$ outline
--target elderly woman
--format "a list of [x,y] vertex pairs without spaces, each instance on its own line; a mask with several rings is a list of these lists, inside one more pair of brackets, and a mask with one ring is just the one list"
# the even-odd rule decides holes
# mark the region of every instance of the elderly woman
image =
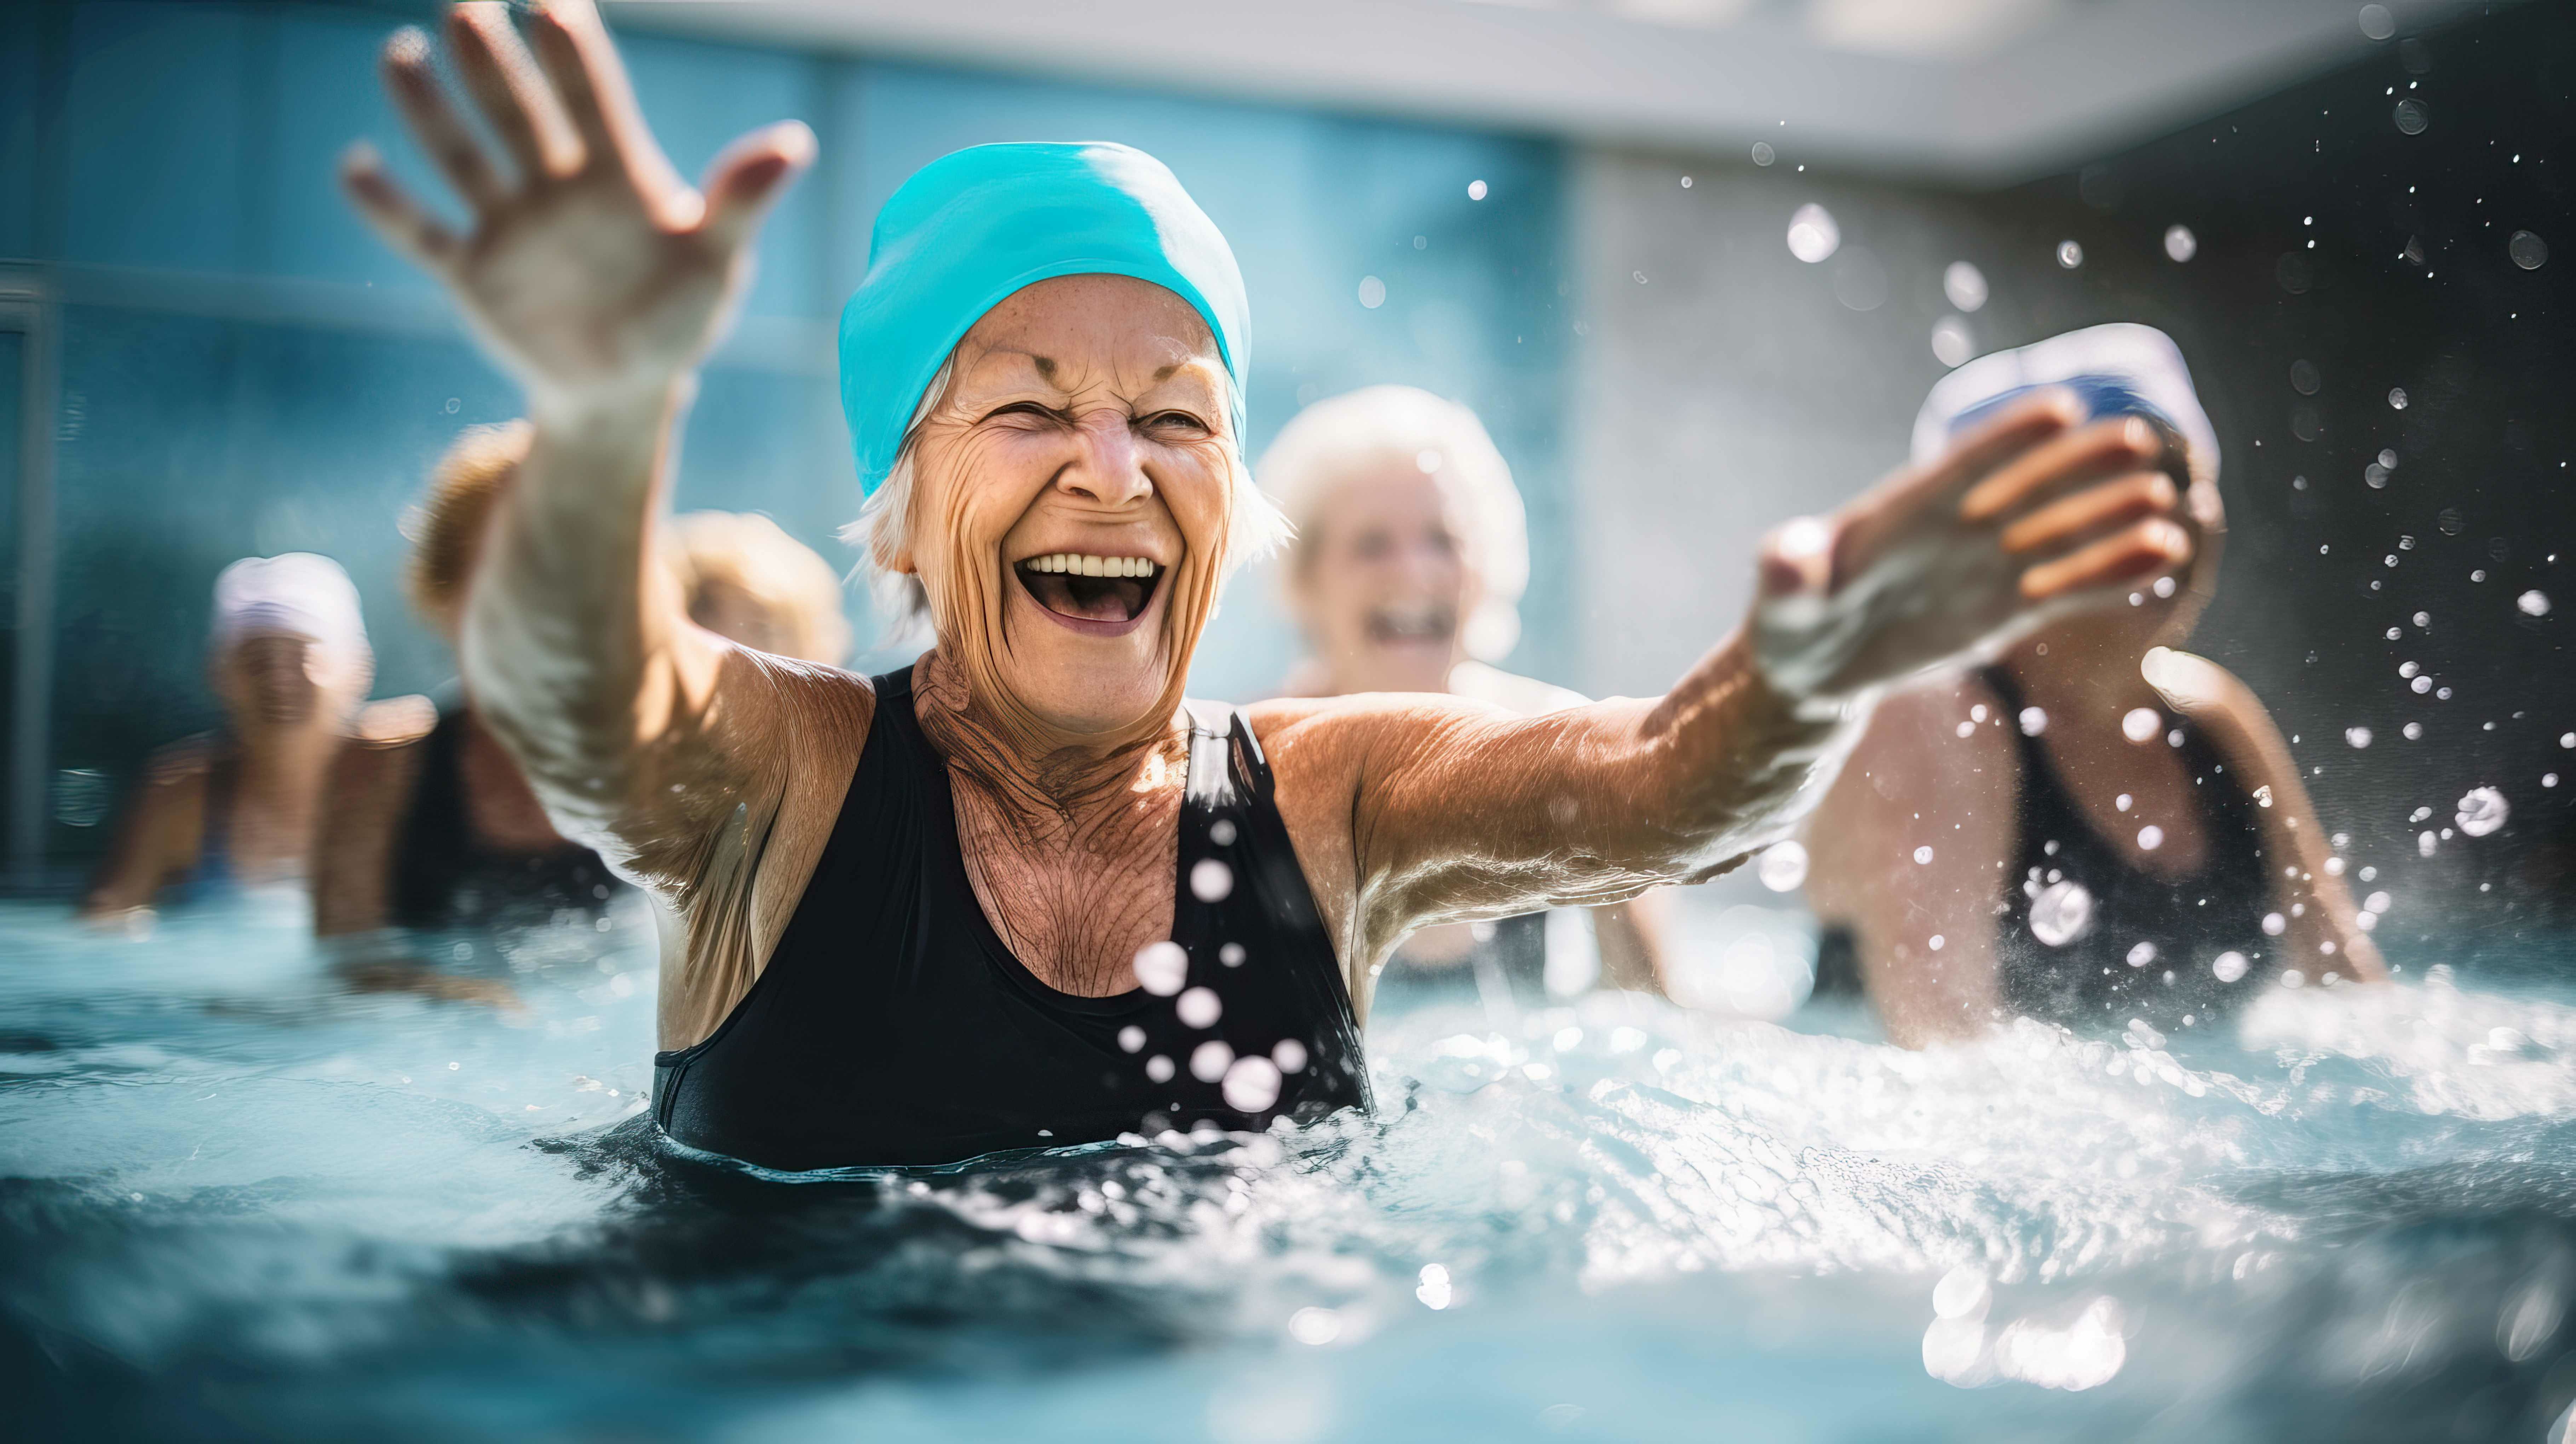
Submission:
[[1818,989],[1864,989],[1895,1040],[1913,1045],[1975,1031],[2006,1014],[2115,1027],[2137,1017],[2169,1029],[2210,1024],[2263,986],[2381,979],[2387,972],[2367,932],[2374,917],[2356,909],[2285,744],[2258,697],[2217,664],[2177,651],[2214,593],[2223,531],[2217,441],[2171,341],[2145,326],[2111,325],[2078,332],[1962,366],[1933,391],[1917,429],[1918,454],[1937,452],[1957,422],[2035,385],[2065,384],[2104,414],[2129,414],[2170,433],[2178,465],[2137,484],[2181,501],[2202,541],[2188,572],[2143,586],[2119,606],[2061,618],[2023,638],[1988,667],[1938,676],[1887,700],[1810,825],[1809,898],[1827,925]]
[[1029,144],[963,150],[915,173],[878,215],[867,275],[842,317],[841,376],[879,566],[920,579],[937,641],[912,668],[870,680],[733,646],[690,622],[656,556],[669,458],[694,373],[744,289],[757,222],[813,148],[793,123],[738,142],[692,192],[653,146],[606,33],[589,6],[561,0],[531,14],[532,59],[499,6],[453,12],[455,62],[511,163],[505,173],[448,105],[418,34],[398,35],[385,57],[395,99],[473,215],[468,235],[444,228],[361,150],[345,176],[372,224],[446,283],[485,344],[526,386],[535,444],[499,514],[465,620],[465,678],[554,818],[648,888],[664,916],[655,1120],[677,1142],[780,1170],[937,1161],[1207,1123],[1240,1129],[1369,1101],[1357,1030],[1379,958],[1420,926],[1615,900],[1722,869],[1785,832],[1828,773],[1877,687],[2188,560],[2186,528],[2118,480],[2155,465],[2160,441],[2141,427],[2080,427],[2071,397],[2038,396],[1830,519],[1799,523],[1767,542],[1754,618],[1659,699],[1608,702],[1524,720],[1439,695],[1283,700],[1235,713],[1183,704],[1183,678],[1224,576],[1279,531],[1241,456],[1246,299],[1225,241],[1162,165],[1123,146]]
[[[345,748],[335,766],[312,868],[316,934],[333,938],[386,928],[433,929],[546,915],[560,908],[595,909],[611,896],[613,878],[597,853],[559,835],[519,770],[472,706],[461,701],[442,710],[421,698],[408,729]],[[840,661],[850,639],[829,565],[763,517],[704,511],[677,518],[663,558],[694,621],[738,643],[819,662]],[[420,615],[454,644],[493,508],[526,457],[532,433],[526,422],[466,430],[441,458],[423,507],[407,581]]]
[[172,889],[302,882],[327,774],[352,729],[373,676],[373,661],[355,588],[338,563],[308,552],[231,563],[217,578],[206,669],[226,717],[222,732],[171,744],[155,753],[117,828],[116,838],[80,906],[85,918],[110,918],[148,907]]
[[[1383,384],[1323,400],[1303,410],[1282,429],[1258,464],[1257,475],[1295,529],[1282,567],[1282,587],[1311,649],[1282,690],[1290,696],[1325,697],[1375,692],[1446,692],[1526,717],[1585,704],[1576,693],[1490,665],[1510,652],[1520,633],[1516,606],[1529,573],[1525,510],[1507,464],[1472,410],[1415,388]],[[1664,954],[1660,893],[1591,910],[1588,942],[1581,912],[1530,913],[1489,923],[1434,925],[1403,941],[1375,988],[1381,1007],[1401,996],[1435,1001],[1466,993],[1492,1008],[1534,1004],[1590,985],[1596,975],[1614,986],[1657,988]]]

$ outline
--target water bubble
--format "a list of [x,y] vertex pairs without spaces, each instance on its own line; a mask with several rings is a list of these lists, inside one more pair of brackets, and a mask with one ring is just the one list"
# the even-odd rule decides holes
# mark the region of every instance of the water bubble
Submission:
[[2508,255],[2514,264],[2523,270],[2536,270],[2546,263],[2549,249],[2541,237],[2528,230],[2517,230],[2508,240]]
[[2279,936],[2285,931],[2287,919],[2280,912],[2269,912],[2261,920],[2262,931],[2269,936]]
[[2244,977],[2249,967],[2248,961],[2242,953],[2231,950],[2221,953],[2212,960],[2211,967],[2214,976],[2223,983],[2232,983]]
[[1230,1046],[1221,1040],[1209,1040],[1198,1045],[1190,1055],[1189,1068],[1192,1075],[1201,1082],[1212,1083],[1221,1079],[1235,1060]]
[[1142,1028],[1134,1025],[1129,1025],[1122,1028],[1117,1036],[1118,1043],[1123,1052],[1132,1054],[1141,1051],[1146,1041],[1146,1034]]
[[2526,591],[2517,598],[2516,607],[2526,615],[2534,617],[2546,616],[2551,609],[2551,599],[2544,593],[2535,589]]
[[2432,679],[2428,676],[2419,675],[2412,680],[2410,687],[2413,692],[2420,695],[2430,691],[2433,685]]
[[1988,282],[1980,269],[1971,263],[1962,260],[1949,263],[1943,274],[1943,290],[1947,299],[1958,311],[1972,313],[1982,308],[1990,297]]
[[1474,201],[1480,201],[1486,198],[1489,192],[1487,182],[1481,179],[1471,180],[1467,188],[1467,196]]
[[2177,224],[2168,228],[2164,235],[2163,242],[2165,251],[2171,260],[2178,263],[2188,262],[2196,255],[2198,243],[2195,235],[2188,227]]
[[2141,828],[2137,836],[2137,846],[2144,851],[2153,851],[2158,849],[2164,839],[2164,834],[2161,828],[2152,823]]
[[2086,888],[2070,879],[2061,879],[2043,888],[2032,901],[2029,913],[2029,929],[2034,938],[2045,946],[2058,947],[2084,935],[2093,922],[2093,898]]
[[2403,133],[2411,136],[2423,133],[2429,126],[2429,111],[2421,100],[2410,97],[2398,102],[2394,109],[2393,118],[2396,127]]
[[1237,840],[1238,832],[1235,822],[1226,818],[1218,818],[1210,825],[1209,836],[1212,843],[1220,847],[1230,846]]
[[1933,354],[1944,366],[1955,368],[1975,356],[1975,343],[1973,334],[1965,319],[1955,315],[1945,315],[1937,321],[1932,329],[1930,343]]
[[1761,884],[1772,891],[1784,893],[1797,890],[1807,878],[1809,867],[1809,854],[1799,841],[1787,840],[1766,849],[1759,858],[1756,871]]
[[1212,989],[1202,986],[1188,989],[1180,995],[1176,1002],[1176,1013],[1185,1025],[1195,1028],[1205,1028],[1214,1024],[1221,1015],[1222,1005],[1218,995]]
[[2026,706],[2019,712],[2017,720],[2021,732],[2026,736],[2039,736],[2045,731],[2048,724],[2048,716],[2042,708],[2035,706]]
[[2419,833],[2416,841],[2419,856],[2429,858],[2435,855],[2438,845],[2435,833],[2428,830]]
[[2126,955],[2126,963],[2133,968],[2144,968],[2154,961],[2157,956],[2157,947],[2151,941],[2140,941]]
[[1787,233],[1787,245],[1796,259],[1811,264],[1820,263],[1833,255],[1840,245],[1841,239],[1838,225],[1830,213],[1819,204],[1807,203],[1794,211]]
[[2430,627],[2431,619],[2429,612],[2423,611],[2417,611],[2412,615],[2411,622],[2420,629]]
[[2420,740],[2423,734],[2422,724],[2415,722],[2410,722],[2401,727],[2401,735],[2408,741]]
[[1340,1335],[1342,1326],[1340,1316],[1334,1310],[1318,1306],[1308,1306],[1299,1309],[1290,1317],[1289,1332],[1299,1342],[1315,1346],[1327,1345]]
[[1833,287],[1838,300],[1848,309],[1864,313],[1876,310],[1887,299],[1888,289],[1885,271],[1870,251],[1856,246],[1844,250],[1834,272]]
[[2141,707],[2127,711],[2122,720],[2122,733],[2133,743],[2146,744],[2163,730],[2163,722],[2159,713],[2153,709]]
[[1234,883],[1233,871],[1227,863],[1215,858],[1203,858],[1194,864],[1190,873],[1190,890],[1199,901],[1210,903],[1220,901],[1231,893]]
[[2510,817],[2510,805],[2502,793],[2492,786],[2481,786],[2471,790],[2457,801],[2454,820],[2460,832],[2471,837],[2480,837],[2492,834],[2504,826]]
[[1913,850],[1912,857],[1914,862],[1919,865],[1928,864],[1933,860],[1934,851],[1929,845],[1922,845]]
[[1140,983],[1148,992],[1160,996],[1171,996],[1180,992],[1186,982],[1188,962],[1186,951],[1177,943],[1166,940],[1153,943],[1138,951],[1133,960],[1134,969]]
[[2390,407],[2397,410],[2405,410],[2409,404],[2409,398],[2403,387],[2396,387],[2389,391],[2387,400]]
[[2177,581],[2172,575],[2158,577],[2149,588],[2157,598],[2170,599],[2177,590]]
[[2371,745],[2372,737],[2371,729],[2365,726],[2348,727],[2344,735],[2348,745],[2356,749],[2365,749]]
[[2295,989],[2303,986],[2305,979],[2303,973],[2295,969],[2285,971],[2282,975],[2280,981],[2282,988]]
[[2128,793],[2120,793],[2115,799],[2115,810],[2124,813],[2129,811],[2134,801],[2133,795]]
[[2564,749],[2576,749],[2576,730],[2561,734],[2559,745]]
[[1239,943],[1227,942],[1220,947],[1218,956],[1221,964],[1229,968],[1240,967],[1246,958],[1246,951]]
[[2361,31],[2369,40],[2382,41],[2389,39],[2395,33],[2395,20],[2389,8],[2381,4],[2373,3],[2362,6],[2359,11],[2358,20]]
[[1448,1270],[1437,1263],[1423,1266],[1418,1275],[1418,1285],[1414,1295],[1427,1307],[1434,1310],[1445,1309],[1453,1299],[1453,1285]]
[[1993,1302],[1991,1284],[1983,1270],[1973,1265],[1963,1264],[1949,1270],[1936,1284],[1931,1297],[1936,1316],[1945,1319],[1982,1319]]
[[1769,143],[1756,141],[1750,148],[1751,158],[1757,166],[1767,167],[1776,161],[1776,152]]
[[2078,268],[2082,265],[2084,257],[2083,249],[2079,243],[2072,239],[2061,240],[2054,251],[2057,262],[2062,268],[2070,270]]
[[1290,1038],[1281,1041],[1272,1048],[1271,1057],[1284,1074],[1295,1074],[1303,1071],[1308,1061],[1308,1050],[1300,1040]]
[[1365,308],[1374,310],[1385,303],[1387,291],[1385,283],[1373,274],[1362,277],[1357,290],[1358,301]]
[[2317,394],[2322,384],[2321,372],[2312,362],[2302,359],[2294,361],[2290,369],[2290,378],[2292,386],[2299,394],[2311,396]]
[[1228,1106],[1243,1112],[1258,1113],[1270,1107],[1279,1099],[1282,1083],[1281,1071],[1271,1059],[1257,1055],[1248,1055],[1235,1060],[1223,1074],[1222,1093]]
[[1170,1081],[1176,1075],[1176,1066],[1170,1057],[1157,1054],[1146,1062],[1146,1073],[1150,1080],[1158,1084]]
[[2364,471],[2365,484],[2372,489],[2384,489],[2390,478],[2390,471],[2376,461],[2366,464]]

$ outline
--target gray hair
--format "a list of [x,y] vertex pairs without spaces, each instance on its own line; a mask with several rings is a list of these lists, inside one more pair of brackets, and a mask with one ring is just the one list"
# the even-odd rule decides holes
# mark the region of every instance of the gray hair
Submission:
[[[868,583],[874,610],[887,623],[881,647],[928,643],[931,619],[927,593],[917,574],[894,571],[891,562],[910,548],[916,447],[924,423],[943,399],[951,381],[955,359],[953,353],[928,383],[908,425],[895,463],[884,482],[866,499],[857,518],[838,533],[845,543],[864,549],[860,566],[870,574]],[[1276,504],[1254,484],[1252,470],[1243,457],[1241,437],[1225,438],[1234,496],[1225,575],[1217,578],[1219,586],[1243,564],[1271,555],[1290,540],[1293,529]],[[1232,414],[1240,414],[1235,380],[1230,370],[1226,374],[1224,403]]]

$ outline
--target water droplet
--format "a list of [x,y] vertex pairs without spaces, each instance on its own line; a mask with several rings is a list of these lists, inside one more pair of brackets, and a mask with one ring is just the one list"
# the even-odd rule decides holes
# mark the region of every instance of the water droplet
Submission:
[[2157,956],[2157,947],[2151,941],[2140,941],[2126,954],[2126,962],[2133,968],[2143,968],[2153,962]]
[[1793,255],[1802,262],[1813,264],[1827,260],[1840,246],[1841,238],[1838,225],[1832,215],[1821,205],[1809,203],[1798,208],[1793,214],[1787,233],[1787,244]]
[[2048,716],[2042,708],[2035,706],[2028,706],[2020,710],[2017,721],[2020,729],[2025,736],[2039,736],[2045,731],[2048,724]]
[[2250,965],[2242,953],[2231,950],[2220,953],[2212,960],[2211,969],[2216,978],[2223,983],[2232,983],[2244,977]]
[[1284,1074],[1295,1074],[1303,1071],[1308,1061],[1308,1050],[1300,1040],[1290,1038],[1281,1041],[1272,1048],[1271,1057]]
[[1232,968],[1241,966],[1246,957],[1246,950],[1238,943],[1228,942],[1220,947],[1218,956],[1222,965]]
[[2166,253],[2173,262],[2182,263],[2190,261],[2197,253],[2197,238],[2187,226],[2177,224],[2168,228],[2164,235],[2163,244]]
[[1247,1113],[1257,1113],[1269,1108],[1278,1100],[1282,1084],[1282,1072],[1271,1059],[1257,1055],[1248,1055],[1235,1060],[1223,1074],[1222,1093],[1228,1106]]
[[2290,369],[2290,379],[2294,389],[2301,395],[2314,396],[2322,386],[2322,378],[2320,371],[2312,362],[2303,359],[2294,361]]
[[2284,988],[2295,989],[2303,986],[2305,981],[2303,973],[2296,969],[2284,971],[2280,980],[2281,984]]
[[1360,282],[1357,291],[1358,302],[1366,309],[1380,308],[1386,300],[1386,285],[1381,279],[1373,275],[1366,275]]
[[2398,101],[2393,112],[2394,123],[2401,132],[2411,136],[2423,133],[2429,126],[2429,111],[2421,100],[2410,97]]
[[1176,1013],[1185,1025],[1194,1028],[1205,1028],[1213,1025],[1221,1015],[1222,1005],[1218,995],[1211,989],[1202,986],[1186,989],[1176,1001]]
[[1489,193],[1488,183],[1482,179],[1471,180],[1467,188],[1467,196],[1474,201],[1480,201],[1486,198]]
[[2388,7],[2382,4],[2372,3],[2360,7],[2358,21],[2361,31],[2369,40],[2382,41],[2389,39],[2395,32],[2395,19]]
[[2086,888],[2070,879],[2061,879],[2043,888],[2031,902],[2028,924],[2032,936],[2045,946],[2059,947],[2085,934],[2093,921],[2093,898]]
[[1314,1346],[1329,1344],[1340,1335],[1342,1325],[1339,1315],[1332,1309],[1316,1306],[1299,1308],[1289,1319],[1289,1333],[1299,1342]]
[[1975,356],[1975,340],[1968,323],[1960,316],[1946,315],[1936,322],[1931,333],[1930,343],[1933,354],[1944,366],[1956,368]]
[[1142,1028],[1134,1025],[1129,1025],[1122,1028],[1117,1036],[1119,1045],[1124,1052],[1132,1054],[1141,1051],[1146,1041],[1146,1034]]
[[1984,1271],[1973,1265],[1964,1264],[1948,1270],[1935,1286],[1931,1297],[1936,1316],[1945,1319],[1981,1319],[1988,1313],[1992,1299],[1991,1285]]
[[2419,856],[2427,858],[2434,856],[2438,845],[2435,833],[2429,830],[2418,833],[2417,848]]
[[1158,1084],[1170,1081],[1176,1075],[1176,1066],[1170,1057],[1162,1055],[1155,1055],[1146,1062],[1146,1073],[1151,1081]]
[[1800,842],[1788,839],[1763,851],[1757,863],[1757,875],[1762,885],[1774,892],[1786,893],[1798,889],[1807,878],[1809,867],[1809,854]]
[[2412,680],[2410,687],[2413,692],[2420,695],[2431,690],[2433,683],[2431,677],[2419,675]]
[[2364,726],[2347,727],[2344,735],[2348,745],[2356,749],[2364,749],[2371,745],[2372,737],[2371,729]]
[[2158,849],[2164,839],[2164,834],[2161,828],[2152,823],[2141,828],[2137,836],[2137,844],[2142,851],[2153,851]]
[[1141,985],[1150,993],[1160,996],[1171,996],[1180,992],[1186,983],[1188,964],[1186,951],[1177,943],[1166,940],[1153,943],[1138,951],[1133,960],[1134,970]]
[[1237,840],[1238,834],[1237,826],[1231,819],[1219,818],[1210,824],[1209,834],[1210,840],[1215,846],[1222,847],[1231,846]]
[[1943,274],[1943,291],[1951,305],[1961,312],[1972,313],[1981,309],[1990,297],[1989,285],[1981,270],[1971,263],[1962,260],[1949,263]]
[[[2255,789],[2253,797],[2258,806],[2267,809],[2273,806],[2274,800],[2272,789],[2269,784],[2262,784]],[[2330,859],[2328,863],[2329,871],[2339,873],[2341,869],[2340,859]]]
[[1923,845],[1913,850],[1912,857],[1914,862],[1919,865],[1928,864],[1933,860],[1934,851],[1929,845]]
[[2536,270],[2546,263],[2549,249],[2541,237],[2528,230],[2517,230],[2508,240],[2508,255],[2514,264],[2524,270]]
[[1427,1264],[1419,1272],[1419,1281],[1415,1294],[1418,1300],[1432,1310],[1445,1309],[1453,1300],[1453,1285],[1448,1271],[1440,1264]]
[[2172,575],[2158,577],[2149,588],[2157,598],[2170,599],[2177,591],[2177,581]]
[[1193,895],[1202,902],[1213,903],[1222,900],[1231,893],[1234,883],[1233,870],[1224,861],[1214,858],[1203,858],[1193,865],[1190,875],[1190,888]]
[[2062,268],[2070,270],[2078,268],[2082,265],[2084,257],[2083,249],[2079,243],[2071,238],[2059,242],[2054,252],[2057,262]]
[[2409,404],[2409,398],[2403,387],[2391,388],[2388,394],[2388,404],[2392,409],[2405,410]]
[[2551,599],[2544,593],[2536,589],[2526,591],[2517,598],[2516,605],[2521,612],[2528,616],[2539,617],[2547,615],[2551,609]]
[[2163,730],[2163,719],[2155,709],[2141,707],[2130,710],[2123,716],[2122,727],[2123,734],[2133,743],[2144,744],[2150,741]]
[[2401,727],[2401,735],[2408,741],[2420,740],[2423,734],[2422,724],[2415,722],[2410,722]]
[[2287,919],[2280,912],[2269,912],[2261,920],[2262,931],[2269,936],[2279,936],[2285,931]]
[[1191,1074],[1200,1081],[1213,1083],[1222,1078],[1235,1059],[1231,1047],[1221,1040],[1210,1040],[1200,1044],[1191,1054],[1189,1065]]
[[2455,821],[2459,832],[2471,837],[2481,837],[2494,833],[2505,825],[2510,817],[2510,805],[2502,793],[2492,786],[2479,786],[2460,798],[2455,811]]
[[1776,161],[1776,152],[1769,143],[1756,141],[1750,148],[1751,158],[1757,166],[1768,167]]

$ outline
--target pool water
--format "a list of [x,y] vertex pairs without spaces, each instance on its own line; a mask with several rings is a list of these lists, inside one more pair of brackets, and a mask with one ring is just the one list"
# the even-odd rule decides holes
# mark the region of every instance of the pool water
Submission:
[[426,948],[455,998],[333,972],[289,903],[251,901],[109,939],[30,904],[0,905],[0,1386],[33,1437],[1186,1440],[1497,1439],[2060,1440],[2558,1440],[2576,1379],[2576,989],[2413,957],[2397,986],[2276,991],[2226,1029],[2079,1037],[2025,1023],[1975,1045],[1914,1055],[1821,1006],[1774,1023],[1725,1021],[1622,995],[1510,1018],[1454,1006],[1389,1018],[1370,1039],[1381,1112],[1258,1136],[1169,1137],[929,1173],[772,1183],[659,1149],[638,1117],[651,1078],[652,930],[633,912]]

